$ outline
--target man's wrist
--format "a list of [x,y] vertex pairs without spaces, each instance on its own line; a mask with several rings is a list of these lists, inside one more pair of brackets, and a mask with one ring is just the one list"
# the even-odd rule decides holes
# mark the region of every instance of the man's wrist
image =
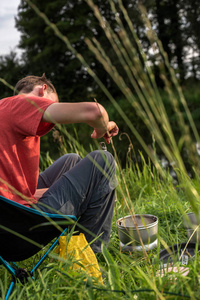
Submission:
[[107,128],[103,127],[95,127],[94,129],[95,131],[103,136],[104,135],[107,133]]

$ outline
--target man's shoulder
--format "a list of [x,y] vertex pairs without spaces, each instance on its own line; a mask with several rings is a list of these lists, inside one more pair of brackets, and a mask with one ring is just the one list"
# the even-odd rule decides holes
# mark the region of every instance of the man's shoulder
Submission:
[[1,100],[4,101],[8,101],[14,105],[14,106],[19,104],[20,102],[20,106],[26,105],[30,106],[30,104],[39,107],[43,107],[43,106],[47,107],[48,105],[52,104],[52,101],[48,99],[41,97],[32,95],[20,94],[19,95],[15,95]]
[[6,108],[10,107],[11,104],[13,99],[15,96],[10,96],[12,97],[8,97],[1,99],[0,100],[0,108],[3,109],[4,107],[8,107]]
[[12,100],[15,96],[9,96],[11,97],[7,97],[0,99],[0,103],[4,103],[3,102]]

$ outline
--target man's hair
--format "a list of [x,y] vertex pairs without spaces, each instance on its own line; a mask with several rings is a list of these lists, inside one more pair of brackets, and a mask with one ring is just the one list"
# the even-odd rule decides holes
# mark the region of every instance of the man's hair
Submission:
[[35,86],[40,85],[46,84],[47,86],[47,92],[51,92],[56,93],[56,90],[52,83],[46,77],[44,73],[41,77],[37,76],[33,76],[33,75],[25,77],[18,81],[15,87],[14,92],[15,95],[19,93],[27,93],[31,92],[34,88]]

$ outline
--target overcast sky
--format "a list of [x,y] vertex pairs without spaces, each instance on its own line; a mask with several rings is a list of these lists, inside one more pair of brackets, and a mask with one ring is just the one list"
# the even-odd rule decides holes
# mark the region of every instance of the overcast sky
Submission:
[[17,15],[17,8],[20,3],[20,0],[0,0],[0,55],[4,55],[9,54],[11,50],[13,50],[17,51],[16,47],[18,43],[20,38],[20,34],[15,27],[15,21],[14,19]]

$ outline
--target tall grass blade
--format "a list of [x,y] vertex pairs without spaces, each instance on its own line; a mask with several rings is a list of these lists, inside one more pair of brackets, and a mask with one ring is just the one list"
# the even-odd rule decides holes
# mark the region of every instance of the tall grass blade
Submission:
[[108,267],[108,279],[112,290],[121,290],[120,277],[119,267],[118,266],[114,260],[112,256],[107,249],[103,243],[102,245],[102,253],[107,263]]

